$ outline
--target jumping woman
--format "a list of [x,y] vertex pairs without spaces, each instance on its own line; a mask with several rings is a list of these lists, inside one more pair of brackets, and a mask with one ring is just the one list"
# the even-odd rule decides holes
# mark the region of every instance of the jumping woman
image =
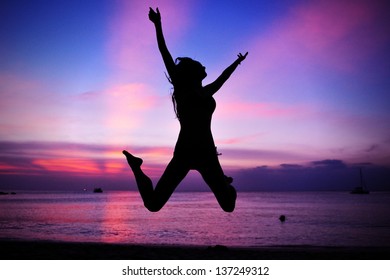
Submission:
[[248,53],[244,55],[240,53],[237,58],[215,81],[208,85],[202,87],[202,80],[207,76],[204,65],[187,57],[179,57],[174,61],[166,45],[162,29],[160,10],[149,9],[149,18],[155,25],[158,47],[161,54],[173,88],[172,98],[176,115],[180,123],[180,131],[173,156],[154,190],[152,182],[149,177],[145,175],[141,168],[143,160],[124,150],[123,152],[134,174],[139,191],[145,206],[149,211],[156,212],[163,207],[179,184],[190,170],[197,170],[201,175],[214,194],[223,211],[230,212],[234,211],[237,194],[235,188],[231,185],[232,178],[225,176],[218,159],[218,155],[216,149],[211,130],[211,119],[216,106],[213,96],[227,80],[238,66],[246,57]]

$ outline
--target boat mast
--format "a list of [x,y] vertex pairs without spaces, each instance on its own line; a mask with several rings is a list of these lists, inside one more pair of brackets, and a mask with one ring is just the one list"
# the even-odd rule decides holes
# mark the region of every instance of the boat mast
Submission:
[[365,189],[366,185],[365,187],[365,182],[363,177],[362,168],[358,169],[360,170],[360,187],[363,189]]

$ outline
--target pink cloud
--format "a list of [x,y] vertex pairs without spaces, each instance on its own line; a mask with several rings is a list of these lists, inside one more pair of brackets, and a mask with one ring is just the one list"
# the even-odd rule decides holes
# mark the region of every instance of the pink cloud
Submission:
[[39,138],[49,140],[55,138],[57,131],[61,130],[61,126],[65,121],[65,113],[66,109],[64,105],[64,99],[62,95],[57,95],[48,89],[46,85],[33,79],[29,79],[21,76],[11,75],[0,75],[1,86],[0,91],[0,96],[1,100],[0,107],[0,128],[1,126],[0,138],[3,140],[11,139],[16,140],[31,140]]
[[285,18],[277,20],[269,30],[253,41],[251,56],[247,63],[251,69],[250,72],[255,73],[258,78],[268,72],[278,68],[281,73],[291,65],[295,65],[295,69],[305,68],[309,65],[324,67],[329,67],[334,70],[350,73],[358,70],[362,63],[371,57],[389,37],[377,18],[383,18],[382,1],[314,1],[307,2],[292,9]]
[[81,159],[69,158],[60,158],[58,159],[37,159],[33,160],[32,164],[40,167],[47,171],[55,172],[83,173],[81,174],[85,175],[100,173],[100,169],[98,165],[92,160]]
[[238,99],[238,98],[233,101],[223,101],[218,104],[218,112],[217,114],[223,118],[236,118],[243,119],[258,118],[299,117],[305,115],[309,113],[309,108],[306,108],[302,105],[297,106],[285,104],[277,103],[255,102],[250,102]]
[[[360,61],[366,59],[377,47],[372,45],[379,42],[372,37],[377,31],[378,26],[374,25],[377,15],[380,11],[374,1],[322,1],[318,3],[314,2],[304,7],[299,7],[293,14],[294,19],[290,22],[285,35],[290,41],[295,43],[298,48],[307,56],[322,63],[333,67],[339,70],[352,71]],[[366,41],[370,41],[369,46]]]
[[104,129],[109,136],[105,143],[125,143],[128,139],[134,129],[143,126],[144,120],[144,115],[156,105],[157,96],[155,95],[153,90],[147,84],[123,84],[114,86],[108,89],[104,92],[102,97],[104,101],[105,106]]
[[107,86],[107,88],[74,95],[65,95],[54,91],[36,80],[14,75],[0,75],[0,100],[0,136],[1,140],[32,141],[59,141],[88,142],[92,143],[103,142],[110,144],[125,143],[133,139],[137,139],[138,129],[142,129],[147,121],[147,117],[150,113],[158,110],[158,104],[161,98],[153,87],[144,83],[118,83]]
[[180,37],[189,25],[191,8],[192,4],[188,1],[178,4],[178,2],[173,0],[159,1],[150,1],[147,3],[143,1],[123,1],[117,1],[115,12],[113,13],[109,29],[110,33],[107,44],[108,56],[110,62],[114,69],[114,74],[113,79],[129,78],[137,80],[143,80],[149,77],[159,69],[156,73],[161,73],[163,65],[158,53],[155,31],[153,24],[148,20],[149,5],[153,8],[159,7],[161,13],[164,32],[167,41],[168,47],[172,46],[177,38]]
[[[125,147],[118,145],[73,143],[61,142],[0,142],[0,174],[32,174],[43,175],[48,172],[51,173],[65,173],[80,176],[110,176],[124,174],[130,171],[122,151]],[[172,149],[167,147],[143,147],[138,145],[130,148],[129,151],[145,159],[144,169],[152,176],[161,176],[163,168],[168,162],[172,155]]]
[[31,168],[29,168],[15,164],[4,162],[0,162],[0,174],[24,174],[22,173],[27,172],[31,173]]
[[264,134],[262,133],[256,133],[254,134],[241,136],[228,138],[219,138],[218,140],[218,144],[226,145],[227,143],[228,145],[235,144],[239,144],[244,142],[245,143],[246,141],[255,139],[260,137]]
[[[88,186],[107,186],[107,190],[113,186],[123,188],[131,188],[136,189],[134,177],[123,156],[120,151],[122,147],[111,145],[90,145],[77,143],[55,142],[27,142],[23,143],[9,142],[0,142],[0,174],[3,186],[8,186],[6,182],[10,182],[9,187],[16,185],[34,188],[39,187],[47,187],[56,188],[59,184],[63,188],[72,187],[78,189]],[[301,149],[290,150],[288,146],[283,149],[255,148],[221,148],[222,155],[220,160],[227,175],[233,175],[242,168],[252,168],[258,166],[281,166],[285,168],[304,164],[310,161],[317,161],[324,157],[324,149],[312,150],[302,146]],[[134,146],[131,151],[135,154],[144,158],[143,169],[155,183],[160,177],[168,161],[161,157],[170,157],[171,149],[164,147],[156,147],[152,148],[139,146]],[[340,152],[334,155],[338,158],[348,159],[352,162],[362,162],[362,158],[350,157],[356,153],[346,152]],[[368,156],[380,147],[375,145],[365,152]],[[42,182],[38,185],[32,186],[32,182]],[[364,157],[366,161],[372,158]],[[153,159],[160,158],[160,160],[151,161]]]

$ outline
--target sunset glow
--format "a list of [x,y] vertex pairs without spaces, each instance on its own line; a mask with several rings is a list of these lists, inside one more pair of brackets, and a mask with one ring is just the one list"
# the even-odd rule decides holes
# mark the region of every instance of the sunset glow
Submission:
[[[174,57],[189,56],[205,64],[208,75],[203,84],[211,83],[240,53],[249,52],[248,57],[216,95],[217,107],[213,120],[212,127],[222,166],[233,175],[251,171],[253,181],[235,179],[238,187],[259,182],[257,175],[270,169],[282,169],[296,165],[313,170],[313,163],[333,159],[350,168],[362,165],[382,170],[390,168],[390,130],[389,59],[390,41],[388,3],[380,0],[368,1],[258,1],[244,0],[240,2],[179,0],[149,1],[102,1],[89,4],[69,3],[61,5],[27,1],[23,4],[6,1],[4,15],[0,19],[0,188],[29,187],[29,176],[41,177],[43,183],[45,176],[74,176],[76,186],[80,177],[96,178],[95,182],[105,178],[104,183],[124,189],[131,185],[131,174],[121,151],[126,149],[143,158],[146,172],[155,180],[161,175],[172,154],[180,125],[175,117],[170,96],[172,88],[165,75],[166,71],[158,50],[153,26],[147,15],[149,7],[159,7],[168,48]],[[390,189],[389,176],[377,186]]]

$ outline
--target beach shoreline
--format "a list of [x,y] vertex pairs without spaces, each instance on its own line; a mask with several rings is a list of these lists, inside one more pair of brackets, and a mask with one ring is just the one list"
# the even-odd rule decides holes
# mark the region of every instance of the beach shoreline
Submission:
[[179,260],[201,260],[205,259],[216,260],[318,260],[390,260],[390,247],[335,247],[331,246],[327,247],[321,246],[285,246],[249,247],[227,247],[218,245],[214,246],[148,245],[77,242],[44,241],[0,240],[0,259],[3,260]]

